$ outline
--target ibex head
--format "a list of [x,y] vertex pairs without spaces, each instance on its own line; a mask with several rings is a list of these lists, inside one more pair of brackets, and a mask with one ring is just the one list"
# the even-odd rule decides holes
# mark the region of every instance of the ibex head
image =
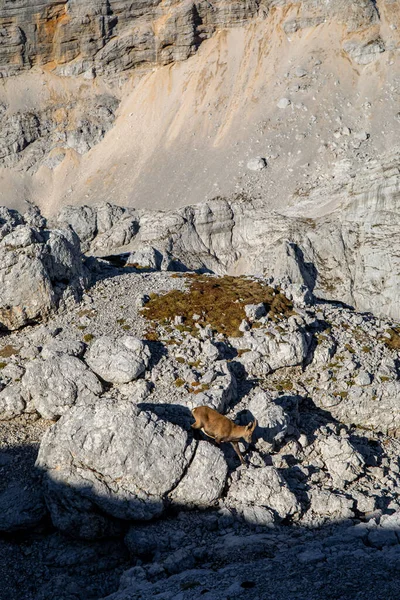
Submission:
[[243,439],[248,443],[251,443],[252,439],[252,435],[257,425],[257,421],[255,419],[254,421],[249,423],[248,425],[244,427],[244,432],[242,435]]

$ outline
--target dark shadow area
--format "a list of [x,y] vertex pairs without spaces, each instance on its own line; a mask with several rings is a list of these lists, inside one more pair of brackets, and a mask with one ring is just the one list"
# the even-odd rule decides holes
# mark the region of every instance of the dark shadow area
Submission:
[[193,432],[191,425],[195,420],[190,409],[187,407],[180,405],[164,403],[160,404],[145,402],[138,403],[138,408],[144,411],[148,411],[155,414],[162,420],[179,426],[183,429],[189,432]]
[[355,310],[354,306],[350,305],[338,300],[331,300],[317,297],[313,297],[315,298],[315,305],[322,304],[326,304],[333,307],[339,308],[343,308],[348,310],[353,311]]
[[297,263],[306,286],[308,287],[311,292],[313,292],[315,288],[316,283],[318,276],[318,272],[314,264],[310,262],[306,262],[303,251],[297,244],[293,242],[289,242],[289,246],[290,245],[295,255]]
[[[121,573],[132,567],[155,564],[148,581],[167,581],[170,576],[191,569],[201,570],[177,594],[198,586],[198,597],[210,590],[221,592],[219,588],[212,588],[208,579],[204,585],[195,583],[202,574],[237,564],[237,587],[246,590],[255,589],[261,598],[266,597],[261,578],[253,575],[255,565],[268,577],[285,577],[285,588],[289,595],[273,595],[280,600],[294,598],[347,600],[397,597],[390,595],[400,581],[400,569],[393,570],[393,557],[398,548],[398,560],[400,565],[400,527],[366,527],[353,534],[353,526],[370,519],[355,511],[358,517],[332,523],[327,519],[316,527],[299,525],[286,518],[273,526],[247,520],[236,508],[220,511],[216,503],[204,510],[182,504],[172,504],[165,496],[161,501],[165,510],[160,514],[160,500],[116,495],[110,485],[110,493],[106,498],[98,494],[91,484],[73,485],[52,479],[35,467],[38,445],[25,444],[0,451],[0,549],[0,600],[94,600],[105,597],[118,589]],[[328,411],[317,408],[311,399],[287,395],[276,398],[276,403],[289,412],[298,403],[298,429],[282,445],[299,436],[297,431],[306,432],[311,442],[317,428],[325,425],[338,431],[345,426],[333,418]],[[277,470],[301,505],[303,514],[310,506],[311,479],[318,468],[305,473],[295,455],[281,454],[288,465]],[[139,409],[155,413],[160,419],[176,424],[192,434],[194,438],[215,442],[190,427],[194,417],[185,406],[142,402]],[[370,467],[381,466],[384,453],[380,440],[370,440],[346,427],[351,442]],[[127,505],[134,511],[146,506],[155,516],[150,522],[116,517],[127,512]],[[241,465],[229,443],[219,445],[233,471]],[[383,514],[391,515],[384,489],[379,489],[379,507]],[[250,411],[243,411],[237,417],[243,425],[253,419]],[[77,534],[99,536],[100,539],[75,539]],[[255,443],[266,432],[260,427],[253,437]],[[240,570],[245,563],[253,565],[245,577]],[[251,444],[248,449],[250,459],[257,450]],[[296,584],[298,595],[288,593]],[[355,579],[359,595],[354,595]],[[54,523],[61,527],[65,533],[58,531]]]

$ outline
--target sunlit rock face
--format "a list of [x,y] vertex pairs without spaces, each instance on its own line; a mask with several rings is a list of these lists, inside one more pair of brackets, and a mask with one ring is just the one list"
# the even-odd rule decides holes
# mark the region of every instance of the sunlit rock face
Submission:
[[107,0],[91,1],[77,0],[17,1],[6,0],[0,18],[2,42],[0,53],[0,66],[5,76],[37,65],[52,63],[63,65],[79,59],[69,74],[78,74],[93,65],[100,71],[116,72],[131,68],[143,62],[164,64],[188,58],[205,38],[211,36],[217,26],[223,27],[240,24],[254,17],[258,11],[260,4],[257,0],[221,2],[195,2],[148,0],[137,2]]

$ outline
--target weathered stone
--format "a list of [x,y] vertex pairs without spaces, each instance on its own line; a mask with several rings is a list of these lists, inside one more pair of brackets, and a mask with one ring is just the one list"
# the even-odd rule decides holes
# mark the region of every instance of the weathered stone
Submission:
[[360,65],[366,65],[376,61],[381,53],[385,52],[385,46],[383,40],[373,40],[366,43],[355,40],[349,40],[344,43],[343,48],[344,50],[350,57],[355,62]]
[[332,493],[331,491],[318,489],[313,489],[310,494],[310,511],[316,515],[325,518],[329,518],[330,521],[341,520],[354,517],[353,507],[354,501],[342,494]]
[[25,393],[32,401],[35,408],[43,418],[56,419],[70,409],[77,401],[86,402],[102,392],[102,384],[83,362],[74,356],[64,355],[58,356],[54,355],[46,360],[39,358],[27,364],[26,372],[22,380],[22,385]]
[[23,413],[26,405],[23,395],[21,393],[21,386],[18,384],[12,384],[3,389],[0,393],[0,420],[7,420],[17,416]]
[[252,171],[260,171],[266,168],[267,164],[265,158],[260,157],[256,157],[248,161],[247,166],[248,169]]
[[257,468],[259,469],[249,468],[236,473],[237,477],[233,480],[226,498],[227,505],[235,507],[239,512],[241,506],[255,506],[268,508],[281,519],[289,517],[294,517],[300,510],[300,506],[295,496],[289,489],[283,479],[275,468],[271,467]]
[[200,441],[193,459],[185,476],[169,496],[173,503],[189,507],[205,507],[213,505],[220,496],[224,488],[228,469],[224,456],[221,450],[206,441]]
[[45,497],[55,526],[69,534],[87,538],[101,537],[116,529],[108,517],[132,520],[148,520],[163,513],[165,497],[182,478],[194,451],[194,445],[189,445],[187,433],[179,427],[168,422],[160,420],[153,414],[139,410],[129,402],[104,399],[96,404],[75,406],[46,432],[41,444],[36,465],[46,472]]
[[79,240],[72,230],[43,231],[20,223],[10,230],[10,222],[3,224],[3,237],[0,243],[0,327],[17,330],[31,321],[47,317],[52,309],[64,298],[78,298],[87,280],[87,275],[81,259]]
[[96,339],[90,347],[85,356],[85,360],[92,370],[103,379],[108,382],[115,383],[127,383],[137,378],[143,374],[149,363],[150,353],[149,348],[140,340],[132,336],[125,335],[116,340],[105,336]]
[[347,483],[351,482],[358,478],[364,466],[364,458],[357,452],[348,439],[343,438],[331,434],[329,437],[319,440],[319,447],[321,455],[332,478],[334,485],[341,489]]
[[262,447],[265,441],[268,445],[282,442],[287,432],[290,421],[289,417],[285,412],[283,408],[273,401],[268,393],[260,391],[251,399],[248,405],[248,409],[252,415],[257,421],[257,428],[254,435],[258,446]]
[[266,315],[266,309],[264,304],[262,303],[258,303],[260,304],[250,304],[245,306],[245,313],[247,318],[251,320],[257,320]]
[[156,270],[160,269],[162,260],[162,255],[155,249],[151,247],[143,247],[129,254],[126,264],[127,267],[132,266],[141,269],[151,269]]

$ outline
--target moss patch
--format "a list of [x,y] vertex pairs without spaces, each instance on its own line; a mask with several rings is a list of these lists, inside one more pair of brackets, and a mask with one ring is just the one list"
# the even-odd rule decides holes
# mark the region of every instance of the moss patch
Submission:
[[[175,327],[181,331],[197,336],[199,330],[195,327],[196,323],[203,327],[209,325],[215,333],[220,333],[226,336],[238,337],[244,334],[238,330],[241,323],[245,316],[244,305],[264,303],[270,318],[276,321],[287,318],[294,313],[292,304],[279,289],[275,289],[261,282],[252,280],[245,277],[234,277],[230,276],[218,277],[191,274],[186,276],[189,284],[187,291],[173,290],[162,295],[151,294],[149,301],[141,311],[146,318],[154,322],[164,325],[170,324],[178,314],[183,318],[183,324]],[[192,319],[194,314],[201,316],[196,322]]]

